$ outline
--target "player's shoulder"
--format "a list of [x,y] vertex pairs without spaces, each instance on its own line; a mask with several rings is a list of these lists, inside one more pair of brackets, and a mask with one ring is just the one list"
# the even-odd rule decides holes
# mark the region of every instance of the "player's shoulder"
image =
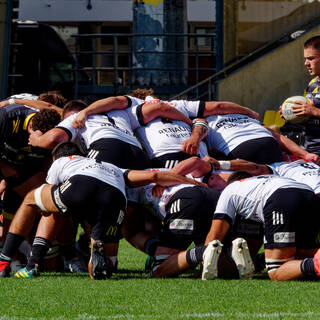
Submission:
[[317,75],[315,78],[314,76],[313,80],[312,78],[308,84],[308,86],[313,85],[311,84],[318,83],[319,85],[319,79]]
[[37,100],[38,98],[38,96],[30,93],[19,93],[21,94],[16,94],[12,95],[9,97],[8,98],[8,99],[11,98],[27,100]]
[[26,116],[30,116],[28,115],[33,114],[40,111],[37,109],[36,109],[22,105],[16,104],[11,104],[13,105],[8,105],[0,109],[0,110],[4,110],[2,112],[7,114],[9,118],[13,118],[17,116],[21,117]]

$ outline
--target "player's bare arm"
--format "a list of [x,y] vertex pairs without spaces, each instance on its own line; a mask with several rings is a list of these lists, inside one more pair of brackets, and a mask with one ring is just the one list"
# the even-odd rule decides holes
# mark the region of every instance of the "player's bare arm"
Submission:
[[222,241],[230,228],[230,224],[225,220],[219,219],[213,219],[212,222],[212,224],[209,232],[206,238],[205,243],[206,245],[210,242],[214,240],[217,240]]
[[276,139],[280,145],[281,149],[285,151],[286,152],[293,154],[306,160],[315,162],[315,163],[319,164],[320,162],[319,156],[315,154],[307,152],[307,151],[298,145],[293,141],[285,136],[277,133],[269,128],[267,128],[273,135]]
[[68,141],[69,137],[67,133],[62,129],[58,128],[54,128],[44,133],[46,134],[42,134],[39,130],[35,131],[31,131],[30,135],[29,136],[29,145],[31,145],[35,147],[39,147],[47,149],[52,149],[57,145],[62,142]]
[[134,187],[146,185],[152,183],[154,183],[164,187],[171,186],[184,183],[187,184],[191,184],[199,186],[206,186],[206,184],[200,182],[171,172],[150,171],[136,170],[130,170],[127,177],[132,186]]
[[144,103],[141,109],[143,120],[145,124],[157,118],[165,118],[167,119],[181,121],[186,123],[191,126],[192,125],[192,121],[182,113],[178,110],[174,108],[167,103],[163,102],[160,102],[156,103]]
[[[20,99],[14,98],[13,100],[14,104],[24,105],[30,107],[40,110],[48,109],[52,109],[56,110],[60,115],[62,111],[62,109],[52,104],[45,101],[39,100],[34,100]],[[8,99],[4,101],[0,102],[0,107],[3,107],[11,104]]]
[[127,97],[123,96],[116,96],[114,97],[110,97],[103,99],[98,100],[89,105],[88,107],[80,111],[77,117],[75,118],[73,122],[73,126],[76,128],[83,128],[86,120],[89,115],[108,112],[112,110],[119,110],[124,109],[128,107],[128,101]]
[[208,173],[212,170],[212,167],[209,161],[204,160],[206,159],[201,159],[198,157],[194,156],[180,162],[171,169],[171,173],[172,172],[182,175],[186,175],[190,173],[193,177],[202,177]]
[[205,107],[204,114],[205,117],[212,115],[223,114],[244,114],[249,116],[255,119],[259,119],[259,113],[258,113],[251,109],[232,102],[224,101],[210,101],[205,103]]
[[224,161],[216,161],[213,167],[217,170],[221,170],[240,171],[245,171],[253,175],[271,174],[267,166],[262,164],[258,164],[253,162],[241,159],[234,159],[236,160]]
[[201,141],[207,136],[208,132],[208,125],[206,120],[204,119],[198,118],[192,121],[192,132],[190,138],[184,141],[182,147],[182,151],[188,154],[196,154],[199,148],[200,144]]

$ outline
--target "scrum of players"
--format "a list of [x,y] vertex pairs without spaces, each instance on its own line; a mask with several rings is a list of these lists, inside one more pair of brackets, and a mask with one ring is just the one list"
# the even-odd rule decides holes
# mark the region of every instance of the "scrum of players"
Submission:
[[[59,93],[51,92],[38,96],[17,95],[0,102],[1,141],[0,154],[1,237],[3,245],[0,257],[0,277],[29,278],[38,277],[42,270],[62,270],[70,272],[88,272],[92,279],[107,279],[122,266],[118,259],[119,241],[123,238],[138,250],[146,254],[145,271],[154,277],[176,276],[197,265],[201,265],[199,277],[205,280],[220,278],[252,279],[256,273],[266,272],[271,280],[280,281],[303,279],[318,279],[320,275],[320,215],[320,158],[316,152],[310,152],[286,137],[260,124],[257,113],[249,108],[228,101],[189,101],[185,100],[163,101],[156,97],[151,89],[137,89],[127,95],[111,97],[95,101],[89,105],[80,100],[66,101]],[[84,230],[76,242],[79,225]]]

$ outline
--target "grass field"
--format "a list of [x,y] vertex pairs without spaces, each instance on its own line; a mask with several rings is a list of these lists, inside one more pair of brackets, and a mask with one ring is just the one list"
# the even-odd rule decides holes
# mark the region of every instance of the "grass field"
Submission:
[[260,278],[249,281],[241,280],[224,280],[202,281],[194,276],[198,274],[197,269],[176,279],[151,279],[142,272],[146,256],[130,247],[122,240],[120,250],[119,273],[114,275],[109,281],[93,281],[86,275],[78,275],[54,273],[44,273],[37,279],[22,280],[13,278],[0,279],[0,320],[11,319],[182,319],[320,319],[319,302],[319,296],[320,282],[298,282],[274,283],[264,278]]

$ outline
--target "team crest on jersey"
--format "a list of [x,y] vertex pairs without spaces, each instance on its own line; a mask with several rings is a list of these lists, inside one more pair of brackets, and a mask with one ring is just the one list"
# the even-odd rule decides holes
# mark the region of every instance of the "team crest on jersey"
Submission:
[[295,232],[278,232],[274,234],[274,242],[277,243],[294,243],[295,241]]
[[170,223],[169,228],[170,229],[188,230],[193,231],[194,229],[194,221],[190,219],[175,219]]
[[115,237],[117,233],[118,229],[119,228],[115,225],[110,225],[106,233],[106,236],[113,237]]

